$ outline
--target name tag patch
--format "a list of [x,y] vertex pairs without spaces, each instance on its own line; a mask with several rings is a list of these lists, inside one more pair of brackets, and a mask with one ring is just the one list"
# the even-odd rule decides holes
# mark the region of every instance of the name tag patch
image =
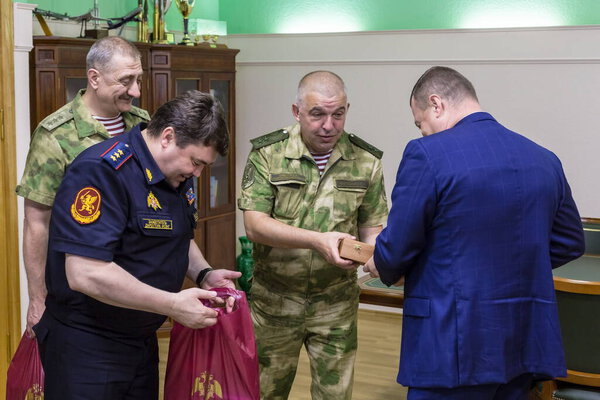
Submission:
[[161,230],[173,230],[173,221],[169,219],[147,218],[142,218],[143,227],[144,229]]

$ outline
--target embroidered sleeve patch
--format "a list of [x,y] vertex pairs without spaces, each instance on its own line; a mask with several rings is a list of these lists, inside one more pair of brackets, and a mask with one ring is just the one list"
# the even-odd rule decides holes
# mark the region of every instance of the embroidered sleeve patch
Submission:
[[97,220],[100,216],[101,195],[98,190],[92,187],[85,187],[78,192],[75,198],[74,202],[71,206],[71,214],[74,220],[81,224],[89,224]]

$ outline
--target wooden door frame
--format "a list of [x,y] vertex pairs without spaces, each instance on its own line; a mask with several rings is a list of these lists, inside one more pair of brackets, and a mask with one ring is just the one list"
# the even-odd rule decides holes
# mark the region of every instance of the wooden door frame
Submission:
[[0,398],[5,398],[6,378],[6,372],[12,356],[17,346],[21,335],[20,322],[20,306],[19,253],[17,199],[15,194],[16,180],[16,152],[14,78],[13,2],[9,0],[0,0],[0,101],[2,132],[0,136]]

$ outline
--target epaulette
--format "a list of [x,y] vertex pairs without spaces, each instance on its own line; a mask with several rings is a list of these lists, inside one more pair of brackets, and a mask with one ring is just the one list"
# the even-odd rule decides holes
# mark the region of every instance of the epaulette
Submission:
[[255,150],[272,144],[286,139],[289,137],[289,132],[283,128],[279,130],[275,131],[256,138],[250,140],[253,149]]
[[380,150],[374,146],[365,141],[359,137],[353,134],[348,134],[349,140],[355,145],[365,150],[370,153],[374,156],[379,159],[381,159],[383,155],[383,151]]
[[70,107],[66,107],[59,110],[45,118],[40,124],[44,128],[49,131],[52,131],[61,125],[73,119],[74,117],[72,111]]
[[117,171],[126,161],[132,157],[132,153],[130,149],[128,144],[123,142],[117,142],[114,144],[102,154],[99,156],[106,161]]
[[130,113],[146,120],[147,121],[151,120],[150,119],[150,116],[148,112],[145,110],[138,107],[132,106],[128,113]]

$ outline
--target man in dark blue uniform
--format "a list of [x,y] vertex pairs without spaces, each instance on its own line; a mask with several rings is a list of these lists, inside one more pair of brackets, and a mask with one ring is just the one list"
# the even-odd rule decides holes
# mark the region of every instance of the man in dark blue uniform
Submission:
[[223,286],[234,287],[231,280],[240,276],[239,272],[211,269],[192,239],[197,217],[193,178],[199,176],[204,166],[214,163],[218,153],[225,156],[228,149],[228,135],[222,108],[212,96],[194,90],[169,102],[158,109],[147,127],[143,123],[128,133],[96,145],[81,153],[69,168],[57,194],[52,213],[48,248],[46,284],[48,288],[45,313],[34,329],[39,342],[46,379],[45,396],[47,400],[89,399],[100,400],[135,399],[146,400],[158,398],[158,347],[155,333],[167,316],[191,328],[202,328],[217,323],[217,311],[202,305],[199,299],[217,300],[215,292],[196,288],[179,291],[186,275],[204,289]]

